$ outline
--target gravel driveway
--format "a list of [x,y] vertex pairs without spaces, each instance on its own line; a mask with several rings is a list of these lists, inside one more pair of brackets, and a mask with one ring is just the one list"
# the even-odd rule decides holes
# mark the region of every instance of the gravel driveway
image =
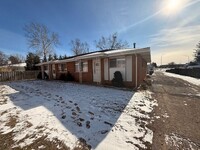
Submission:
[[153,82],[152,89],[151,89],[154,94],[153,97],[158,101],[158,107],[155,108],[153,115],[155,120],[150,128],[154,131],[153,144],[152,149],[155,150],[181,149],[189,149],[200,150],[200,87],[192,84],[184,80],[172,77],[166,76],[161,72],[157,72],[152,76]]

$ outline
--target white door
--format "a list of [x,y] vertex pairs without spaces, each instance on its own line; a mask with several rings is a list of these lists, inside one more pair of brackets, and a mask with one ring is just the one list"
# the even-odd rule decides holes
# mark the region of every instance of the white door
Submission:
[[95,58],[97,59],[93,59],[93,82],[101,82],[101,67],[100,58]]

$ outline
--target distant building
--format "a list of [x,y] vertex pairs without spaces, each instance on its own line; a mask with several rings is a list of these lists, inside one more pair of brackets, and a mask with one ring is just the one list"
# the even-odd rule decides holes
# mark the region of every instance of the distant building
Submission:
[[1,66],[0,67],[0,72],[5,72],[20,71],[25,71],[26,63],[20,63],[18,64],[12,64]]

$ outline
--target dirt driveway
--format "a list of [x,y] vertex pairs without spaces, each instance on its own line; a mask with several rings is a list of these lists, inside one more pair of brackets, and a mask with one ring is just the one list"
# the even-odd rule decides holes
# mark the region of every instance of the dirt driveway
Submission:
[[152,76],[153,82],[152,89],[151,89],[154,94],[154,98],[158,101],[158,107],[155,108],[153,116],[155,121],[152,124],[151,128],[154,133],[152,149],[155,150],[181,149],[179,150],[186,149],[200,149],[200,87],[197,86],[183,80],[177,78],[165,76],[162,72],[157,72]]

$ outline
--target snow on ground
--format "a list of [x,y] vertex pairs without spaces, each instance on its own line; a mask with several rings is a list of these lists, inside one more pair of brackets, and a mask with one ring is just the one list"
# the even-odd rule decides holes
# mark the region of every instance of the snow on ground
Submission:
[[[145,143],[152,143],[153,132],[146,127],[151,118],[149,116],[155,105],[157,105],[156,101],[151,98],[151,93],[147,91],[133,93],[133,92],[101,87],[76,84],[74,83],[67,83],[56,81],[21,81],[17,82],[4,83],[0,85],[0,133],[5,134],[11,132],[15,133],[13,139],[15,143],[12,147],[14,148],[19,146],[22,148],[32,143],[41,137],[45,136],[50,141],[56,138],[64,143],[71,148],[75,147],[76,143],[79,138],[82,138],[86,140],[87,144],[91,145],[92,149],[124,149],[129,150],[147,148]],[[15,127],[6,126],[12,116],[17,120]]]
[[165,141],[168,146],[169,146],[170,150],[171,148],[176,149],[184,149],[182,148],[187,149],[194,150],[198,149],[198,146],[189,139],[186,139],[180,136],[173,133],[169,135],[165,135]]
[[[180,75],[176,74],[163,71],[160,71],[164,73],[164,75],[177,78],[181,79],[196,85],[199,86],[200,86],[200,79],[195,78],[187,76]],[[159,71],[161,70],[156,70]]]

